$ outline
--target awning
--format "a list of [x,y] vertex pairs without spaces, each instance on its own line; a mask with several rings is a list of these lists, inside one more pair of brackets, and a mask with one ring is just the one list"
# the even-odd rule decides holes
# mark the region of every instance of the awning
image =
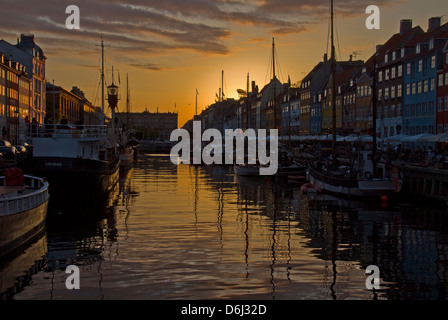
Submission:
[[420,139],[431,137],[435,136],[428,133],[422,133],[422,134],[411,136],[401,139],[402,142],[423,142],[425,141],[420,141]]

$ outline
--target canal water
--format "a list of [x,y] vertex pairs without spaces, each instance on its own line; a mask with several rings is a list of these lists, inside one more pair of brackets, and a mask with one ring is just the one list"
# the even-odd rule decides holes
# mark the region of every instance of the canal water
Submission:
[[[434,300],[447,298],[448,260],[448,227],[446,210],[405,199],[397,203],[361,202],[324,195],[303,195],[300,191],[301,184],[269,178],[236,178],[230,166],[205,166],[173,165],[167,155],[142,155],[134,167],[121,175],[119,185],[107,199],[99,199],[69,186],[52,192],[45,232],[9,261],[2,261],[0,268],[0,298],[5,299],[28,300],[90,299],[98,300],[133,299],[141,300],[180,299],[196,300],[214,299],[283,300],[392,300],[411,299]],[[67,290],[66,281],[71,274],[65,270],[73,264],[79,268],[79,290]],[[373,265],[379,270],[379,288],[368,290],[366,268]]]

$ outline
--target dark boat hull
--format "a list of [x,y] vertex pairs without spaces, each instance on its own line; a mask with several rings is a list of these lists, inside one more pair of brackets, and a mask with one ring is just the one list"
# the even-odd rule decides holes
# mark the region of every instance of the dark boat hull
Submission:
[[57,188],[80,187],[87,191],[97,193],[107,193],[113,190],[119,179],[119,160],[111,162],[77,158],[47,157],[32,157],[24,167],[24,171],[34,175],[46,178],[50,183],[50,187],[53,191]]

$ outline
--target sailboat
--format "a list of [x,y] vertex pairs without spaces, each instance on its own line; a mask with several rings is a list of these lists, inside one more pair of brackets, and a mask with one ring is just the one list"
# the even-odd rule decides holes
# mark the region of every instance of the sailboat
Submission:
[[[100,115],[100,125],[71,124],[65,119],[60,120],[60,124],[54,124],[52,128],[39,131],[32,140],[33,148],[32,156],[22,166],[23,170],[45,178],[49,181],[54,191],[71,186],[81,186],[90,192],[108,193],[115,187],[119,177],[119,158],[113,122],[105,124],[104,113],[104,45],[102,40],[101,44],[103,61],[101,74],[102,84],[102,111]],[[116,89],[112,86],[108,86],[109,96]]]
[[[308,169],[309,179],[310,183],[324,191],[341,195],[361,197],[365,198],[387,196],[395,194],[401,191],[402,183],[397,168],[389,166],[376,157],[376,134],[373,135],[373,142],[371,148],[368,144],[362,149],[353,149],[350,165],[338,165],[337,159],[336,144],[336,62],[334,40],[334,1],[332,0],[331,5],[331,81],[332,86],[331,91],[333,139],[332,144],[332,158],[325,161],[315,161],[310,164]],[[372,101],[373,113],[373,127],[375,133],[376,127],[376,89],[375,68],[374,66],[373,97]]]

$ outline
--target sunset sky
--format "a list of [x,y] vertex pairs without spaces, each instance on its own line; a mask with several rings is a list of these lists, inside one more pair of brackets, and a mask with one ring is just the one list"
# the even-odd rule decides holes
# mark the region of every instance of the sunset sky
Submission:
[[[122,0],[83,0],[79,1],[51,0],[2,0],[0,15],[0,38],[15,44],[21,33],[32,33],[47,56],[47,80],[70,90],[74,86],[81,87],[89,100],[100,106],[100,80],[101,52],[99,45],[103,36],[105,46],[106,81],[110,82],[112,65],[115,71],[115,83],[120,75],[122,101],[119,106],[119,111],[124,111],[126,73],[129,75],[132,111],[174,111],[175,104],[179,113],[179,127],[194,115],[196,91],[198,89],[198,110],[204,109],[213,103],[221,85],[221,71],[224,70],[224,91],[227,97],[238,98],[237,89],[246,89],[247,72],[261,89],[270,79],[271,44],[274,36],[278,63],[278,77],[285,83],[289,75],[293,83],[302,79],[323,56],[328,51],[329,13],[330,0]],[[413,19],[414,26],[419,25],[426,31],[429,17],[442,16],[442,23],[448,22],[448,4],[446,0],[335,0],[336,18],[336,58],[346,60],[356,51],[356,59],[367,60],[372,54],[376,45],[383,43],[393,34],[398,32],[400,19]],[[364,26],[368,15],[365,11],[368,5],[377,5],[381,10],[380,30],[369,30]],[[80,30],[68,30],[64,24],[68,16],[65,12],[67,5],[77,5],[80,10]]]

